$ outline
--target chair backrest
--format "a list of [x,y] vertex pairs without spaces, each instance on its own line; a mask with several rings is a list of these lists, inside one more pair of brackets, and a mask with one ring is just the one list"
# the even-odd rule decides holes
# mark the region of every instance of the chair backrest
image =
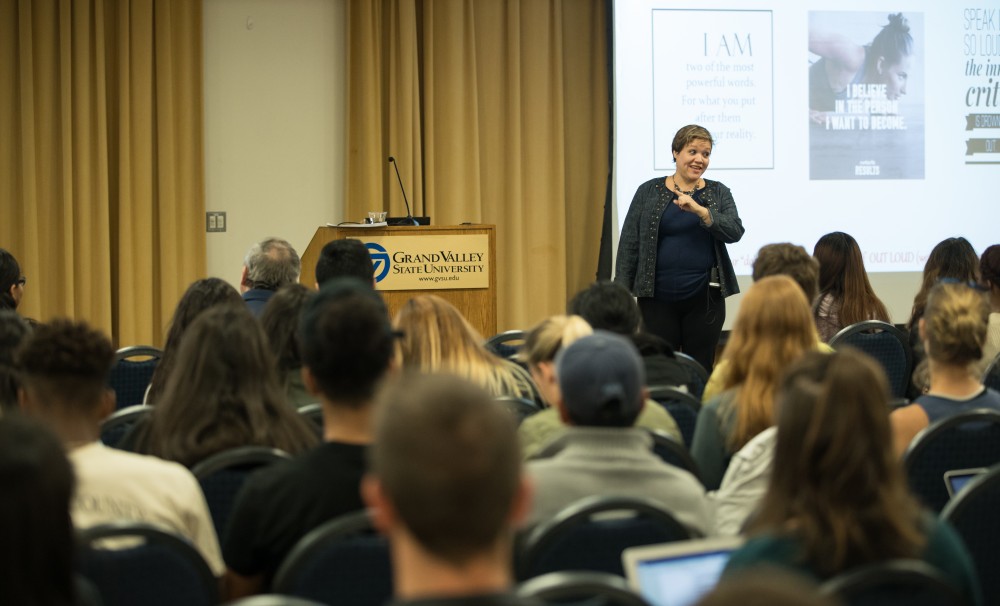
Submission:
[[253,473],[263,467],[291,459],[287,452],[275,448],[256,446],[247,446],[226,450],[209,457],[192,466],[192,473],[198,480],[204,493],[218,537],[224,536],[230,515],[237,496],[247,478]]
[[275,575],[272,587],[275,592],[314,600],[328,604],[349,604],[353,606],[383,606],[393,594],[393,588],[388,546],[386,539],[374,532],[368,512],[361,511],[339,517],[316,528],[301,539],[285,558]]
[[529,399],[512,396],[500,396],[495,398],[495,401],[506,408],[515,418],[518,424],[519,424],[526,418],[541,411],[541,407],[535,402]]
[[922,430],[912,441],[903,456],[903,462],[911,489],[930,510],[940,512],[948,501],[949,497],[943,474],[952,470],[988,467],[1000,462],[1000,412],[984,409],[978,409],[941,420]]
[[988,366],[983,375],[983,382],[985,386],[996,391],[1000,392],[1000,355],[998,355]]
[[583,499],[569,506],[547,521],[542,522],[532,529],[522,543],[518,560],[518,578],[524,580],[550,572],[576,570],[604,572],[624,576],[621,553],[628,547],[690,539],[697,535],[656,502],[648,499],[607,496],[598,496]]
[[162,355],[162,350],[149,346],[131,346],[117,350],[115,361],[110,373],[109,382],[116,394],[116,408],[121,409],[143,403],[146,390],[151,381],[154,371]]
[[524,342],[526,334],[524,330],[509,330],[504,332],[494,335],[486,340],[484,344],[487,349],[496,355],[506,359],[510,359],[516,355],[519,351]]
[[647,431],[651,434],[653,441],[653,451],[663,461],[692,473],[700,482],[700,470],[686,447],[674,438],[660,430],[648,429]]
[[949,583],[939,571],[921,560],[890,560],[885,562],[844,572],[821,585],[820,592],[825,595],[837,596],[849,606],[958,606],[966,603],[959,590]]
[[632,590],[624,579],[616,575],[600,572],[567,571],[549,573],[529,579],[517,587],[516,592],[519,597],[534,598],[546,603],[569,604],[598,604],[606,606],[650,606],[648,602]]
[[845,327],[830,339],[829,345],[837,350],[846,345],[860,350],[872,357],[883,367],[888,379],[892,395],[897,398],[905,397],[909,386],[912,369],[912,354],[907,335],[902,331],[891,324],[879,321],[864,321]]
[[696,396],[672,386],[650,386],[648,389],[650,398],[666,408],[678,425],[685,443],[689,448],[692,443],[698,414],[702,405]]
[[675,350],[674,355],[679,363],[687,369],[690,380],[688,385],[691,389],[691,394],[696,400],[700,401],[709,378],[708,372],[699,362],[689,355]]
[[138,422],[152,411],[153,407],[141,404],[137,404],[116,411],[109,416],[101,423],[100,432],[100,439],[103,444],[110,447],[117,447],[123,438]]
[[951,500],[941,513],[941,518],[950,523],[962,538],[976,566],[984,597],[984,604],[1000,604],[1000,577],[997,573],[1000,568],[1000,552],[997,547],[1000,543],[1000,466],[994,466],[989,472],[974,479]]
[[168,530],[144,523],[132,522],[117,522],[93,527],[82,531],[78,534],[79,550],[78,560],[81,574],[98,588],[104,606],[173,606],[177,604],[188,606],[213,606],[218,602],[218,585],[208,565],[193,545],[182,537]]

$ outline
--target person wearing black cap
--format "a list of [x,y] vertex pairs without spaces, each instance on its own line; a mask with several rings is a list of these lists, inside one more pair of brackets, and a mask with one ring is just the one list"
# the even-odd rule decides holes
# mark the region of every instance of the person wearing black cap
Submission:
[[653,453],[651,439],[645,429],[632,427],[645,402],[645,378],[641,357],[633,344],[623,337],[603,331],[597,331],[592,335],[581,338],[562,351],[556,358],[556,373],[562,397],[555,403],[563,419],[570,427],[564,438],[565,447],[553,457],[529,462],[528,469],[535,483],[536,493],[529,524],[545,520],[576,501],[589,496],[608,495],[649,498],[658,502],[686,526],[705,534],[711,527],[711,510],[702,485],[691,473],[663,462]]

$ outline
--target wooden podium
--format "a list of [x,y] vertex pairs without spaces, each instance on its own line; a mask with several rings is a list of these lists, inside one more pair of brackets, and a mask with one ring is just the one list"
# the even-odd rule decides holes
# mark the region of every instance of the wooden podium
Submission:
[[497,329],[495,225],[462,225],[458,226],[401,226],[397,227],[325,226],[319,228],[302,255],[301,283],[311,288],[315,285],[315,268],[323,246],[332,240],[350,238],[364,242],[372,255],[376,271],[376,284],[392,315],[409,299],[419,294],[434,294],[451,302],[485,338],[495,335]]

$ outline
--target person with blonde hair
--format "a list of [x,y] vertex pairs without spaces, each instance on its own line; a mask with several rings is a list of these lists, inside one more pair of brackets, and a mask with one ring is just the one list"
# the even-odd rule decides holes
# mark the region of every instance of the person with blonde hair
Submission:
[[807,351],[814,350],[818,339],[809,304],[801,287],[787,275],[768,276],[753,284],[743,299],[728,342],[722,357],[728,367],[722,393],[708,402],[699,413],[691,452],[698,465],[707,489],[718,488],[731,456],[757,434],[773,425],[774,393],[783,370]]
[[974,563],[954,529],[922,509],[908,489],[904,473],[891,451],[889,422],[885,413],[889,397],[887,380],[875,361],[860,352],[847,350],[828,354],[809,352],[790,367],[777,388],[777,439],[768,489],[748,528],[748,542],[732,554],[722,578],[765,565],[789,570],[819,582],[853,569],[896,559],[919,559],[938,570],[964,597],[963,604],[982,604]]
[[975,371],[976,365],[982,356],[990,310],[989,303],[984,293],[963,283],[944,281],[930,289],[925,311],[918,323],[918,330],[928,359],[929,392],[920,396],[911,405],[895,410],[891,415],[895,453],[902,455],[916,434],[933,423],[959,413],[980,408],[1000,409],[1000,394],[984,386]]
[[[581,338],[593,334],[593,329],[582,317],[574,315],[554,315],[542,321],[527,333],[521,357],[526,364],[548,408],[525,419],[518,429],[523,456],[528,459],[539,453],[545,445],[563,435],[568,429],[555,406],[562,396],[555,370],[555,359],[558,352]],[[636,422],[637,426],[662,431],[682,442],[682,438],[678,426],[670,414],[661,406],[648,402],[642,409]]]
[[540,402],[540,397],[528,373],[517,365],[494,355],[485,348],[482,337],[451,303],[435,295],[418,295],[409,300],[396,314],[392,325],[401,333],[397,350],[402,369],[429,373],[446,372],[466,378],[481,386],[495,397],[512,396]]
[[[819,293],[820,263],[806,251],[804,247],[788,243],[773,243],[761,247],[753,264],[752,277],[755,282],[769,276],[784,275],[792,278],[802,289],[808,301],[813,304]],[[716,364],[705,386],[702,398],[703,404],[708,402],[723,392],[728,372],[728,362],[724,358]],[[817,332],[817,340],[813,348],[822,352],[831,352],[834,350],[826,343],[821,341]]]

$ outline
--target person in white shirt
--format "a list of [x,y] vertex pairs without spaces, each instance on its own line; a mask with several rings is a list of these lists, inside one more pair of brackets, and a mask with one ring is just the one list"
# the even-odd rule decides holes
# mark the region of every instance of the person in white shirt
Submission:
[[22,383],[19,393],[19,404],[23,412],[44,421],[58,435],[67,451],[78,481],[70,509],[74,526],[79,529],[119,520],[148,522],[178,533],[192,542],[218,577],[224,570],[218,541],[201,488],[192,474],[179,464],[105,447],[99,440],[101,422],[115,407],[114,392],[106,387],[115,352],[107,336],[83,323],[58,320],[37,327],[18,355]]

